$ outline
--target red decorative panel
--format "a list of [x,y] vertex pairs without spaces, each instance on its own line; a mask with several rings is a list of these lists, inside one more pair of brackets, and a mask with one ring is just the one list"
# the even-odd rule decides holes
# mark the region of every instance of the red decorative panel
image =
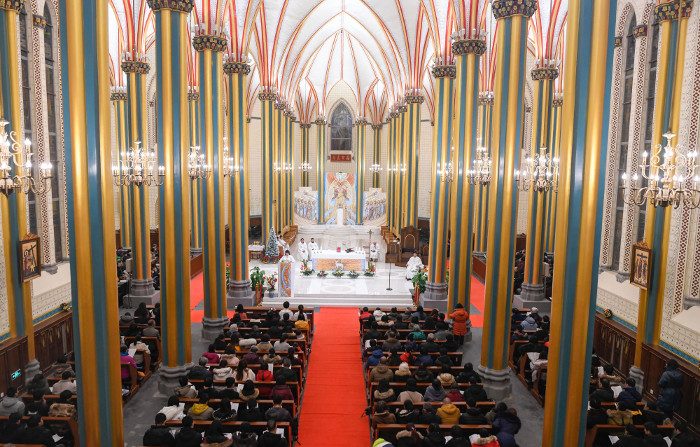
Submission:
[[330,154],[330,161],[333,162],[352,162],[353,159],[352,154],[342,153],[344,154]]

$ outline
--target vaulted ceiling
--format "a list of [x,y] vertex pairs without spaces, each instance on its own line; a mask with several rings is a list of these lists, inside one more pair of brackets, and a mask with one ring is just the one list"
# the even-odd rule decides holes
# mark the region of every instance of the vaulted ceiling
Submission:
[[[489,50],[482,64],[481,90],[489,90],[495,71],[495,46],[491,44],[497,28],[490,9],[490,0],[197,0],[189,19],[192,33],[226,33],[229,42],[228,57],[238,60],[249,60],[253,68],[249,81],[249,104],[253,102],[261,89],[273,89],[290,104],[301,121],[307,122],[325,114],[329,92],[340,80],[350,86],[359,110],[372,122],[381,122],[390,107],[410,90],[420,90],[426,97],[428,107],[432,108],[432,84],[430,68],[434,61],[452,62],[451,37],[456,30],[465,30],[471,36],[486,30]],[[125,53],[146,55],[155,43],[154,17],[145,0],[110,0],[110,54],[114,85],[124,85],[125,79],[118,65]],[[562,59],[567,0],[539,0],[538,11],[530,22],[528,49],[533,58]],[[190,58],[190,84],[197,86],[197,56],[193,49]]]

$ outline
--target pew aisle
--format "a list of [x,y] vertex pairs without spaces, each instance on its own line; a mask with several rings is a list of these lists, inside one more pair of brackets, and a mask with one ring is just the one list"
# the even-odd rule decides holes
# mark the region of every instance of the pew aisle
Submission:
[[314,335],[313,354],[310,358],[300,420],[299,441],[302,446],[328,445],[330,439],[334,440],[330,444],[339,447],[354,447],[369,444],[369,433],[367,419],[362,417],[366,404],[362,363],[357,351],[357,308],[332,308],[322,307],[314,316],[315,331]]

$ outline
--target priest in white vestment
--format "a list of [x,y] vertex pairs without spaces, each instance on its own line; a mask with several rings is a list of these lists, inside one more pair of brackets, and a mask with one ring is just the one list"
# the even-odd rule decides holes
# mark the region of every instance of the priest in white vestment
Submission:
[[412,280],[416,273],[423,269],[423,265],[421,259],[416,252],[414,253],[407,263],[406,268],[406,280]]
[[377,262],[379,258],[379,248],[377,242],[373,242],[370,246],[370,253],[369,257],[370,261],[375,262]]
[[289,297],[293,296],[294,272],[294,266],[295,260],[288,249],[286,250],[283,257],[280,260],[278,266],[278,270],[279,292],[281,297]]
[[308,244],[308,252],[312,254],[320,250],[320,249],[317,243],[315,242],[313,236],[310,240],[310,241]]
[[302,237],[298,245],[298,254],[301,261],[304,261],[309,259],[308,247],[306,242],[304,240]]

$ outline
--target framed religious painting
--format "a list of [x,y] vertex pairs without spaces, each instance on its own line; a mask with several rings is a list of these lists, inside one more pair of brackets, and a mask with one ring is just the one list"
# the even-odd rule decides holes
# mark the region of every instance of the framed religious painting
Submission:
[[632,246],[632,262],[630,276],[630,283],[644,290],[648,290],[650,286],[651,274],[652,252],[645,242],[638,242]]
[[32,234],[27,234],[24,238],[19,241],[19,266],[20,278],[22,282],[26,282],[38,277],[41,275],[40,239],[39,236]]

